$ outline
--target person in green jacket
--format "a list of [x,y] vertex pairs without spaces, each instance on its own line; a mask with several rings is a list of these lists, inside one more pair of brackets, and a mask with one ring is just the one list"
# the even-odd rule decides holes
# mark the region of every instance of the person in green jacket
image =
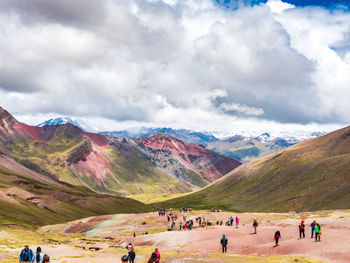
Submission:
[[315,239],[316,243],[318,240],[318,242],[320,241],[321,231],[321,226],[317,223],[316,222],[315,229]]

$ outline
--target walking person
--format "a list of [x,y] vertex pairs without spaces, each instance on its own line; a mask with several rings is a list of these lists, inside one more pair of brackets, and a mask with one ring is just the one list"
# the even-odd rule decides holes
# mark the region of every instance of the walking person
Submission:
[[236,228],[238,228],[240,219],[237,217],[235,218]]
[[258,219],[254,219],[253,224],[254,230],[254,234],[257,234],[257,228],[259,224],[260,223],[256,220]]
[[28,245],[25,245],[24,249],[22,249],[22,250],[19,257],[19,262],[21,263],[28,262],[32,262],[33,260],[33,252],[29,247]]
[[226,234],[224,234],[221,239],[220,243],[222,247],[222,253],[223,253],[227,252],[227,248],[228,240],[226,236],[224,235]]
[[311,229],[311,238],[315,237],[314,236],[314,232],[316,224],[316,223],[315,219],[310,225]]
[[300,239],[303,238],[305,238],[305,227],[304,220],[302,220],[299,226],[299,235]]
[[279,230],[278,229],[275,233],[274,238],[275,242],[275,246],[278,246],[279,239],[281,238],[281,235]]
[[320,242],[321,230],[321,226],[317,223],[316,222],[315,229],[315,242]]
[[37,247],[36,253],[33,258],[32,262],[35,263],[42,263],[43,261],[44,254],[41,253],[41,247]]

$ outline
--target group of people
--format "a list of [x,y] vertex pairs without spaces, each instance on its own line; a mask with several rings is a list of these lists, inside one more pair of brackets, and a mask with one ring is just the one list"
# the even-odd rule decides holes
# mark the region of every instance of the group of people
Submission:
[[235,221],[236,228],[238,228],[240,220],[236,215],[235,219],[233,219],[233,217],[231,216],[227,219],[226,224],[226,225],[231,226],[233,226],[234,221]]
[[[122,256],[121,261],[123,263],[134,263],[135,261],[136,255],[135,250],[131,242],[126,247],[126,248],[128,251],[128,255],[126,255]],[[149,257],[148,263],[160,263],[160,253],[157,247],[153,253],[152,252],[150,259]]]
[[[321,231],[321,227],[319,223],[318,224],[315,220],[310,224],[311,232],[311,238],[313,238],[315,234],[315,240],[316,242],[320,242],[320,238],[322,233]],[[299,238],[305,238],[305,222],[306,221],[302,220],[299,226]]]
[[27,262],[34,263],[45,263],[50,262],[50,258],[47,254],[43,254],[42,251],[41,247],[37,247],[35,255],[32,250],[32,249],[29,248],[29,245],[25,245],[24,249],[20,252],[19,261],[21,263],[25,263],[23,262],[29,263]]

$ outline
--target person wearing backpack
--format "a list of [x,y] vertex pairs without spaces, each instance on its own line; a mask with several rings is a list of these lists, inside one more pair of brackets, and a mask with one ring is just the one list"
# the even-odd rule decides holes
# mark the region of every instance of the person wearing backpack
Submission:
[[159,263],[159,261],[155,252],[153,252],[150,259],[149,258],[148,263]]
[[257,228],[259,224],[260,223],[256,220],[258,219],[254,219],[253,224],[254,230],[254,234],[257,234]]
[[299,226],[299,235],[300,239],[303,238],[305,238],[305,227],[304,220],[302,220]]
[[36,253],[33,258],[33,261],[31,262],[36,263],[42,263],[43,261],[44,254],[41,253],[41,247],[37,247]]
[[320,242],[321,230],[321,226],[317,223],[316,222],[315,229],[315,240],[316,242]]
[[315,227],[316,225],[316,221],[315,220],[310,224],[311,230],[311,238],[313,238],[314,234]]
[[228,240],[226,236],[224,235],[226,234],[224,234],[221,239],[220,243],[222,247],[222,253],[223,253],[227,252],[227,248]]
[[25,245],[25,247],[21,252],[19,257],[19,261],[20,263],[25,262],[32,262],[33,260],[33,252],[29,247],[28,245]]
[[278,246],[279,239],[281,238],[281,235],[279,230],[278,229],[275,233],[274,237],[275,243],[276,245],[274,246]]

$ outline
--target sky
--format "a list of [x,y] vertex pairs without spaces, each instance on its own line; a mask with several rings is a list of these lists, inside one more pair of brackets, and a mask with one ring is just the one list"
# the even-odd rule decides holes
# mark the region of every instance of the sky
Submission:
[[94,0],[0,0],[0,105],[21,121],[30,124],[37,124],[52,117],[65,116],[77,118],[88,124],[95,131],[117,130],[138,126],[183,128],[220,134],[279,132],[329,131],[348,125],[350,120],[350,14],[348,1],[256,0],[229,1],[223,0],[108,0],[104,1]]

